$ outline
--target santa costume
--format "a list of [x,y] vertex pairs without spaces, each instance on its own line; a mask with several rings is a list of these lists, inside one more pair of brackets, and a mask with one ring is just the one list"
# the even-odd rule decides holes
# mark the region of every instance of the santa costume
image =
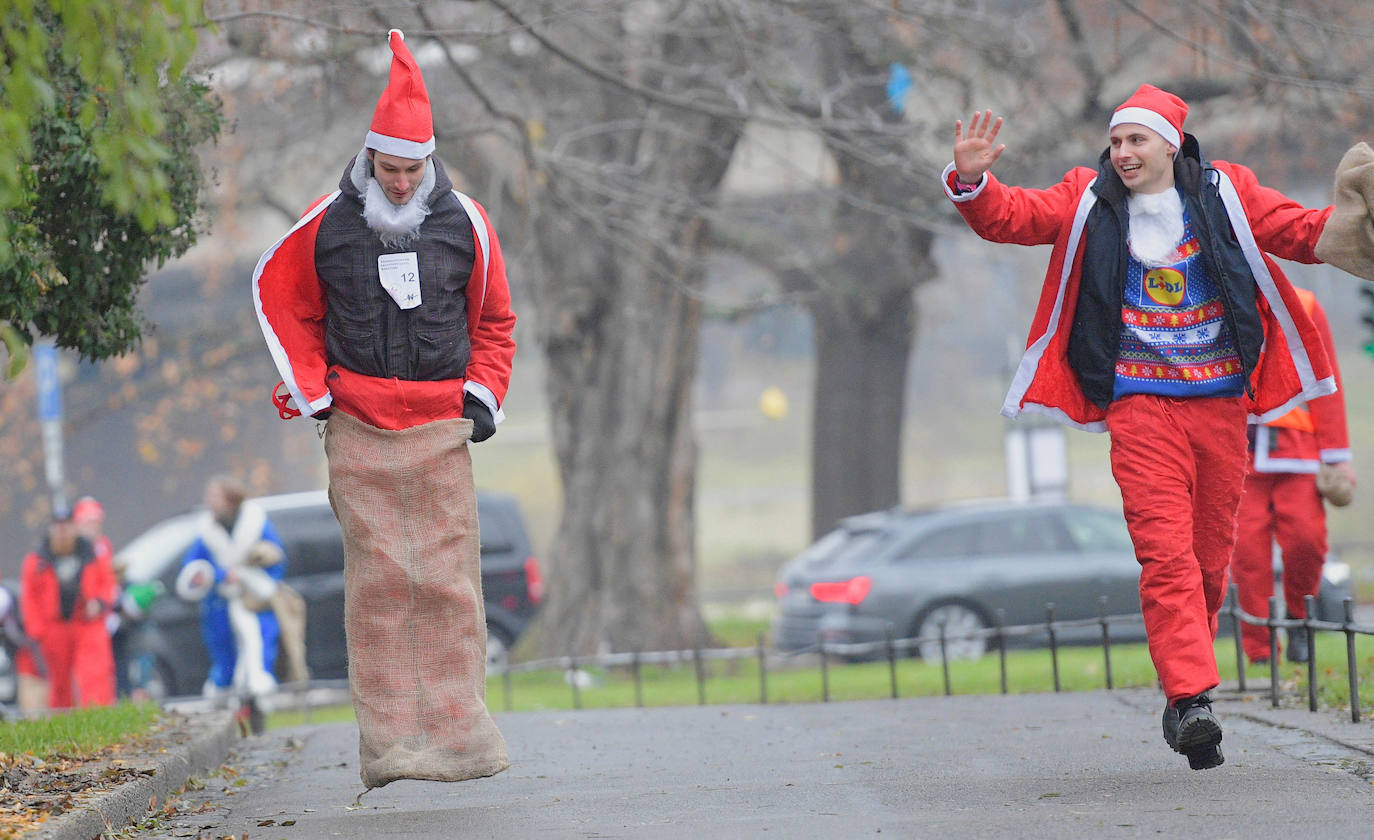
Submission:
[[1220,734],[1207,693],[1219,683],[1213,643],[1225,587],[1245,469],[1247,419],[1260,422],[1281,416],[1300,403],[1335,391],[1335,375],[1317,330],[1294,289],[1270,255],[1310,264],[1331,208],[1311,210],[1260,184],[1249,168],[1203,157],[1196,139],[1182,130],[1188,107],[1179,97],[1144,84],[1112,114],[1111,126],[1142,126],[1174,149],[1172,189],[1140,195],[1125,187],[1108,149],[1095,170],[1079,166],[1047,190],[1006,186],[988,171],[974,184],[961,184],[952,163],[942,177],[948,195],[971,228],[988,241],[1054,246],[1027,344],[1003,407],[1006,417],[1038,412],[1080,429],[1111,433],[1111,467],[1122,493],[1125,517],[1141,567],[1140,594],[1151,654],[1166,696],[1165,739],[1198,769],[1220,765]]
[[[499,241],[483,207],[456,189],[437,159],[430,103],[419,67],[398,29],[387,36],[393,57],[388,85],[380,98],[362,151],[345,166],[338,190],[320,199],[291,230],[262,256],[253,277],[253,294],[260,325],[291,399],[303,413],[326,420],[325,447],[330,473],[330,499],[345,537],[345,601],[350,682],[360,733],[360,777],[369,789],[403,778],[455,781],[494,774],[508,767],[505,742],[485,707],[486,628],[480,576],[478,524],[469,443],[489,436],[500,421],[514,353],[513,314]],[[410,198],[397,205],[379,185],[378,166],[398,161],[405,167],[421,162],[424,176]]]

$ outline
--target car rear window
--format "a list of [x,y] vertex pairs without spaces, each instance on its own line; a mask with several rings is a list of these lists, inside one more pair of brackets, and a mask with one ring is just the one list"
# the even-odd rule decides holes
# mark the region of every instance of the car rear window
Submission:
[[1122,516],[1085,508],[1071,508],[1065,511],[1065,525],[1075,543],[1082,552],[1133,552],[1133,547],[1125,521]]
[[128,565],[124,573],[130,582],[147,582],[172,575],[179,569],[181,559],[195,537],[198,527],[198,516],[194,514],[184,514],[159,523],[116,552],[119,561]]
[[891,541],[893,536],[890,530],[862,527],[841,527],[825,535],[803,552],[800,558],[803,565],[810,566],[839,562],[864,561],[870,559],[880,551],[882,547]]
[[1052,512],[1033,512],[1011,511],[939,527],[914,540],[900,555],[907,559],[927,559],[956,557],[1001,556],[1071,550],[1069,537]]

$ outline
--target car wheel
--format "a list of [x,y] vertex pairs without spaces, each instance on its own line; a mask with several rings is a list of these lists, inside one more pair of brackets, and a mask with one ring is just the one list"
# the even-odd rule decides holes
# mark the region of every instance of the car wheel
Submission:
[[486,660],[488,669],[494,668],[504,668],[509,659],[509,653],[513,640],[505,630],[488,622],[487,629]]
[[980,658],[987,650],[987,639],[981,636],[963,637],[967,634],[985,629],[989,626],[980,611],[968,604],[955,602],[946,602],[928,608],[916,622],[916,637],[922,639],[917,648],[922,659],[931,663],[938,663],[941,659],[941,648],[939,640],[942,625],[944,629],[946,654],[949,660]]

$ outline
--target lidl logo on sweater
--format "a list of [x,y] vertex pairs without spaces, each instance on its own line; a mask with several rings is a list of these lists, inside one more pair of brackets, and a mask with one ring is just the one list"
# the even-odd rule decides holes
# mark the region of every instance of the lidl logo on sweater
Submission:
[[1156,303],[1166,306],[1176,306],[1183,301],[1185,293],[1185,276],[1176,269],[1164,267],[1150,270],[1144,277],[1145,290],[1150,299]]

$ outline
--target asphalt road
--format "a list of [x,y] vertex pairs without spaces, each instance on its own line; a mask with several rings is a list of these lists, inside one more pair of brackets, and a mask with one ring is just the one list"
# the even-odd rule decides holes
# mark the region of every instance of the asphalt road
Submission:
[[182,813],[154,829],[120,837],[321,840],[336,838],[847,838],[866,836],[909,838],[1223,838],[1368,837],[1374,829],[1374,724],[1351,724],[1335,713],[1269,709],[1266,701],[1230,695],[1216,704],[1225,728],[1224,767],[1194,772],[1158,735],[1162,702],[1153,691],[1130,690],[1092,693],[911,699],[782,706],[726,706],[499,714],[514,765],[497,777],[455,784],[403,781],[367,793],[358,804],[357,737],[353,724],[326,724],[277,731],[238,741],[228,763],[234,772],[208,777],[203,790],[185,794]]

